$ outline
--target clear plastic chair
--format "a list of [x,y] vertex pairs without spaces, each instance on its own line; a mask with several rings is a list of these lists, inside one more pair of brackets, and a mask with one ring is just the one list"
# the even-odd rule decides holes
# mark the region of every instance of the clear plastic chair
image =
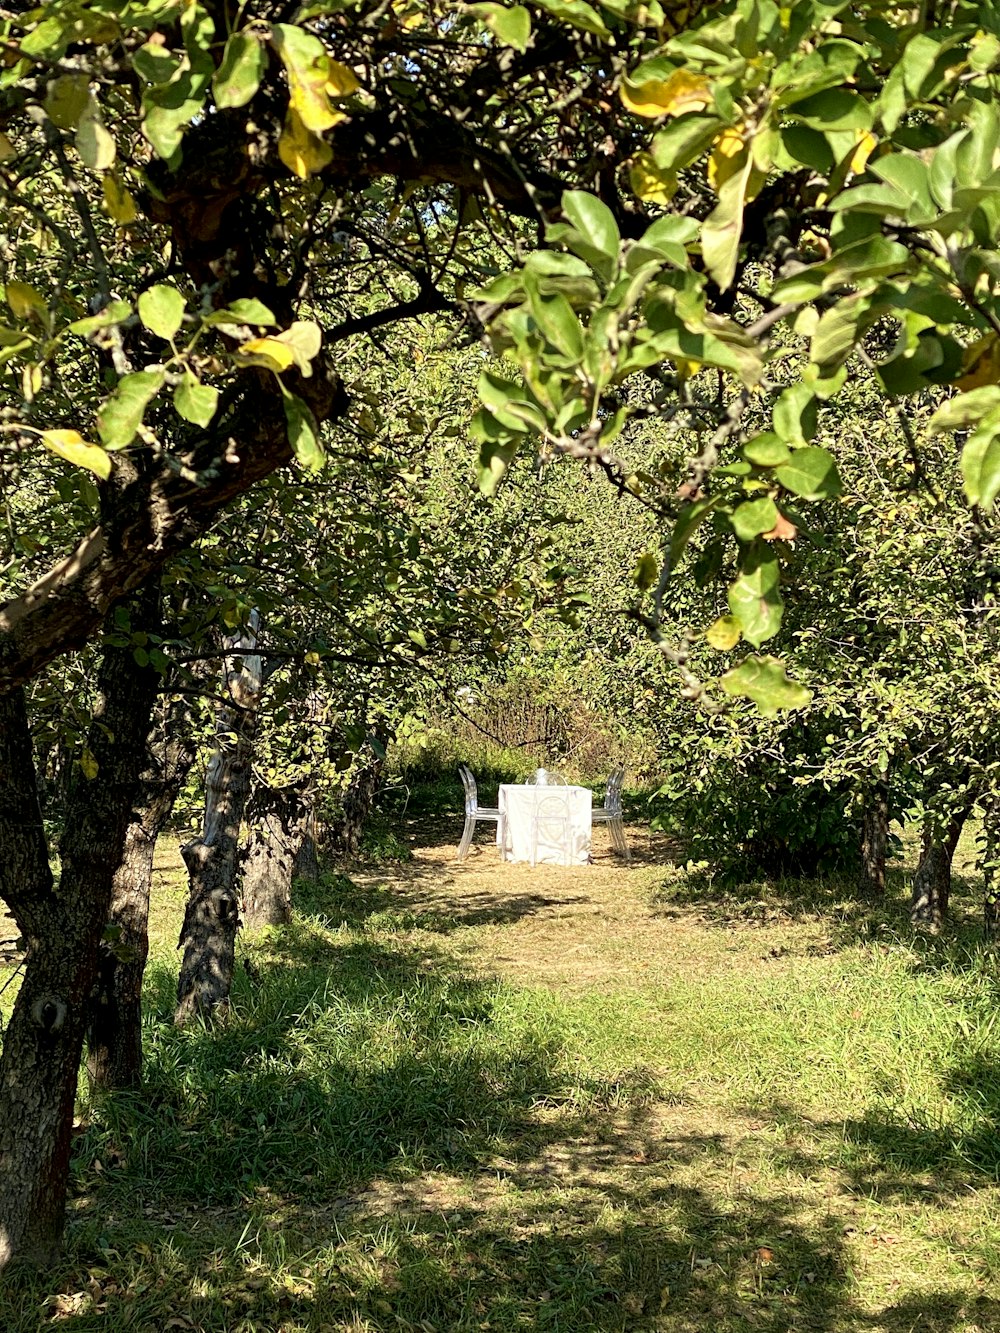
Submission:
[[620,767],[612,771],[607,781],[604,807],[595,807],[592,812],[592,824],[604,823],[608,825],[614,850],[625,857],[626,863],[631,863],[631,856],[624,833],[623,818],[622,789],[624,777],[624,769]]
[[478,791],[475,778],[468,766],[460,763],[459,771],[465,794],[465,825],[456,858],[462,862],[467,856],[472,843],[477,821],[492,822],[498,824],[500,849],[502,857],[505,843],[504,817],[499,808],[479,806],[478,801]]
[[564,849],[567,862],[571,854],[570,844],[572,825],[567,796],[553,792],[546,794],[546,788],[540,787],[535,795],[532,819],[530,865],[537,866],[539,844],[547,843]]

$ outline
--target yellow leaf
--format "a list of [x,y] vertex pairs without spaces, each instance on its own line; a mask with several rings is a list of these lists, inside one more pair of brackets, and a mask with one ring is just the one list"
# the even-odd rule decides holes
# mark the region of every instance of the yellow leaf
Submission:
[[96,758],[88,747],[84,747],[80,759],[80,767],[87,779],[92,781],[97,777],[99,770],[99,765]]
[[[707,166],[707,177],[709,185],[718,195],[729,179],[740,171],[745,164],[744,149],[753,156],[754,140],[744,138],[741,129],[729,127],[722,131],[713,142]],[[766,180],[766,171],[761,170],[752,163],[746,186],[745,201],[749,202],[753,200]]]
[[294,108],[290,103],[279,141],[278,148],[280,159],[293,173],[303,179],[322,170],[332,159],[332,149],[319,135],[310,131]]
[[6,134],[0,131],[0,161],[6,160],[16,155],[16,150],[12,142]]
[[991,332],[965,349],[963,357],[963,375],[955,384],[962,391],[1000,383],[1000,339],[996,334]]
[[703,368],[702,363],[692,360],[681,358],[674,358],[674,364],[678,381],[683,382],[694,376]]
[[331,59],[329,63],[327,78],[325,89],[328,95],[333,98],[340,98],[349,96],[358,91],[360,87],[359,81],[351,69],[342,63]]
[[277,373],[283,372],[295,363],[295,355],[293,349],[283,342],[274,337],[261,337],[244,342],[239,349],[240,355],[252,358]]
[[93,170],[104,171],[112,165],[116,156],[116,145],[114,139],[107,129],[102,119],[98,103],[94,97],[90,95],[85,109],[78,123],[75,138],[75,146],[85,166]]
[[[345,88],[353,81],[353,92],[358,83],[347,67],[330,60],[321,41],[313,35],[294,25],[278,23],[272,26],[272,38],[285,67],[289,86],[289,109],[297,114],[306,130],[318,134],[344,120],[344,115],[331,107],[329,99],[330,87]],[[334,95],[347,96],[346,90]]]
[[707,167],[707,177],[709,185],[717,194],[725,182],[742,166],[740,156],[744,147],[744,139],[739,130],[728,126],[713,141]]
[[862,129],[856,130],[857,144],[848,162],[848,172],[855,174],[859,174],[864,171],[871,154],[877,146],[877,141],[870,131]]
[[104,449],[87,441],[76,430],[50,430],[41,432],[42,442],[51,452],[77,466],[87,468],[105,481],[109,478],[112,465],[110,457]]
[[134,197],[114,172],[109,172],[103,179],[103,192],[105,209],[113,220],[123,226],[128,225],[136,221],[138,214]]
[[733,615],[725,615],[718,618],[705,633],[706,641],[713,647],[721,651],[727,651],[733,648],[741,637],[741,629],[739,623]]
[[704,109],[712,104],[711,84],[704,76],[678,68],[666,79],[648,79],[637,83],[625,78],[620,91],[621,100],[627,109],[640,116],[654,118],[665,115],[677,116],[689,112]]
[[636,155],[630,168],[630,183],[634,194],[641,200],[665,205],[670,202],[676,191],[678,182],[675,173],[661,171],[649,152],[641,152]]
[[6,284],[4,291],[7,304],[17,319],[28,319],[33,314],[43,318],[47,315],[47,304],[43,296],[34,288],[27,284],[15,281]]

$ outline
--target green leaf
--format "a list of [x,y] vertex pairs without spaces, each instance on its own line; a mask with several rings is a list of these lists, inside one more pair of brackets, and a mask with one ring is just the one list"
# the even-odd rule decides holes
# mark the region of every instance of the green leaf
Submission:
[[773,500],[768,497],[742,502],[735,510],[730,519],[731,526],[736,536],[742,541],[748,542],[775,527],[778,519],[778,510]]
[[927,218],[935,216],[938,210],[931,197],[929,167],[913,153],[898,152],[888,154],[871,162],[868,169],[907,199],[907,210],[905,216]]
[[206,317],[205,322],[209,324],[228,323],[241,323],[263,327],[276,326],[277,321],[268,307],[255,298],[239,298],[223,309],[215,311]]
[[91,781],[95,779],[98,775],[99,769],[99,763],[89,747],[84,746],[80,758],[80,767],[86,778]]
[[484,437],[479,419],[490,414],[479,411],[473,419],[472,426],[472,435],[481,440],[477,471],[478,486],[482,494],[491,497],[495,495],[518,449],[518,442],[508,439],[506,443]]
[[146,407],[162,386],[165,376],[162,370],[137,372],[123,377],[112,396],[101,407],[97,415],[98,431],[107,449],[121,449],[131,444],[142,422]]
[[639,558],[633,575],[633,579],[637,587],[642,591],[647,591],[657,583],[659,575],[660,566],[656,557],[648,551],[642,553]]
[[718,618],[705,632],[705,639],[714,648],[720,651],[730,651],[740,639],[742,634],[739,623],[732,615],[726,615]]
[[150,332],[166,341],[171,341],[182,325],[185,308],[184,298],[175,288],[166,284],[158,284],[139,294],[137,305],[140,321]]
[[314,415],[306,402],[296,395],[283,389],[285,415],[289,442],[297,460],[307,471],[316,472],[322,467],[325,460],[325,454],[319,438],[318,428]]
[[1000,412],[987,417],[978,428],[970,435],[963,448],[960,460],[965,492],[970,504],[977,505],[988,511],[992,509],[994,501],[1000,492]]
[[728,590],[727,598],[731,612],[738,622],[746,639],[755,647],[776,634],[780,626],[783,610],[779,587],[780,575],[778,561],[773,552],[763,548],[763,543],[748,552],[746,565]]
[[780,439],[789,445],[801,445],[815,436],[817,422],[817,401],[811,390],[806,384],[799,382],[784,389],[773,407],[772,418],[775,431]]
[[597,10],[583,0],[535,0],[538,7],[553,14],[560,23],[566,23],[582,31],[589,32],[602,38],[608,38],[611,34]]
[[562,211],[569,223],[593,250],[606,259],[617,262],[620,248],[620,234],[614,216],[609,208],[595,196],[586,191],[566,191],[562,198]]
[[765,432],[746,442],[743,446],[742,452],[745,459],[755,467],[768,468],[778,467],[790,461],[793,455],[788,447],[772,432]]
[[87,109],[90,98],[90,80],[87,74],[64,74],[51,81],[48,85],[44,104],[49,117],[58,128],[65,130],[75,129]]
[[526,50],[531,34],[531,19],[529,11],[521,5],[507,6],[497,3],[478,3],[469,6],[469,12],[482,19],[501,45],[511,47],[521,52]]
[[261,42],[252,31],[245,29],[231,34],[227,41],[221,64],[213,76],[213,88],[216,105],[221,108],[236,108],[246,105],[256,94],[266,67],[266,53]]
[[803,121],[815,129],[822,131],[846,129],[871,129],[874,109],[858,94],[843,88],[831,88],[797,102],[786,110],[787,115]]
[[930,419],[928,426],[931,434],[967,429],[982,422],[984,417],[1000,410],[1000,385],[986,385],[960,394],[937,409]]
[[833,498],[841,493],[843,488],[834,459],[826,449],[816,446],[806,446],[795,450],[790,462],[776,469],[775,476],[781,485],[801,498],[813,500]]
[[672,567],[676,565],[694,533],[701,524],[718,505],[721,501],[720,495],[694,501],[686,505],[681,511],[675,523],[671,539],[670,558]]
[[120,301],[113,301],[97,314],[76,320],[67,325],[64,331],[82,337],[89,337],[95,332],[121,322],[128,318],[132,313],[132,307],[128,302]]
[[524,432],[530,429],[544,430],[545,419],[541,409],[527,399],[525,391],[521,386],[502,379],[490,371],[483,371],[478,382],[478,393],[481,401],[500,425],[509,431]]
[[174,405],[179,415],[186,420],[204,428],[208,426],[215,414],[218,403],[218,392],[214,387],[202,384],[189,371],[174,390],[173,399]]
[[804,708],[812,701],[812,691],[798,683],[788,679],[784,663],[772,656],[762,657],[749,657],[721,677],[720,686],[729,695],[750,698],[763,716],[774,716],[781,710]]
[[76,466],[85,468],[104,480],[109,479],[112,465],[110,457],[104,449],[86,441],[76,430],[48,430],[41,433],[42,442],[51,452]]
[[822,314],[811,341],[810,357],[827,375],[838,367],[849,355],[860,340],[864,332],[884,311],[884,305],[874,303],[871,297],[859,294],[846,297]]
[[560,294],[542,295],[535,285],[531,284],[528,288],[529,308],[537,326],[546,339],[572,362],[579,362],[583,356],[583,331],[575,312],[567,299]]

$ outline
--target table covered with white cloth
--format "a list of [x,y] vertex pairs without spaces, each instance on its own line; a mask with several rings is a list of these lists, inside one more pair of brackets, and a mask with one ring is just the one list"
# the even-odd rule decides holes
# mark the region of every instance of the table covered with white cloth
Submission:
[[592,794],[587,788],[565,785],[528,785],[502,784],[499,788],[498,805],[502,818],[498,826],[497,840],[505,860],[567,865],[586,864],[590,861],[592,824]]

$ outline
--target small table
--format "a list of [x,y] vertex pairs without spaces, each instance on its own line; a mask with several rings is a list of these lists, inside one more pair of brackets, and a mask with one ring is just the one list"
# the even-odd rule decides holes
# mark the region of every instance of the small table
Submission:
[[564,785],[533,785],[503,784],[499,786],[498,807],[504,817],[498,825],[497,842],[504,860],[512,862],[531,862],[533,849],[535,861],[549,864],[568,865],[589,864],[591,857],[592,812],[592,793],[586,788]]

